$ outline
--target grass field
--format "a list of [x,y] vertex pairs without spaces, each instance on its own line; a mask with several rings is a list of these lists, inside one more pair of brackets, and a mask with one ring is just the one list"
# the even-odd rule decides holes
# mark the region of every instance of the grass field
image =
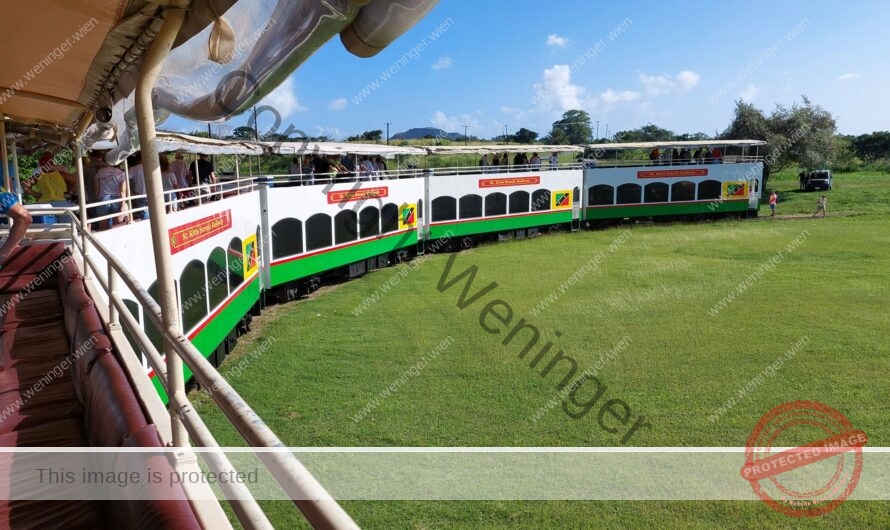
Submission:
[[[592,365],[627,336],[626,345],[598,371],[610,397],[620,397],[652,424],[627,439],[628,446],[742,446],[760,417],[778,404],[803,399],[822,401],[840,410],[870,437],[869,446],[890,446],[890,385],[884,376],[890,369],[890,318],[886,309],[890,286],[890,175],[863,173],[837,176],[828,211],[846,213],[826,219],[799,219],[620,227],[608,230],[555,235],[482,247],[456,255],[449,279],[471,266],[479,267],[471,294],[493,281],[499,286],[463,311],[456,306],[464,282],[442,292],[437,288],[451,255],[432,256],[358,317],[352,310],[401,270],[393,267],[335,288],[309,301],[269,309],[220,372],[274,336],[275,342],[231,381],[288,446],[616,446],[622,437],[599,429],[593,412],[573,420],[558,407],[535,416],[557,393],[556,386],[568,370],[560,365],[545,377],[527,361],[518,359],[520,339],[506,346],[479,326],[480,311],[491,299],[501,299],[540,329],[542,335],[584,367]],[[850,502],[820,519],[799,520],[774,513],[759,502],[344,502],[345,509],[365,528],[618,528],[883,527],[890,518],[890,502]],[[818,193],[796,193],[797,179],[791,172],[773,178],[767,186],[780,191],[780,214],[812,213]],[[805,337],[805,344],[776,373],[734,406],[720,410],[739,389]],[[202,394],[195,403],[223,445],[239,445],[238,439]],[[451,346],[386,398],[379,394],[449,336]],[[281,528],[303,525],[288,503],[272,503]],[[558,287],[599,253],[602,261],[563,293]],[[738,285],[752,278],[741,294]]]

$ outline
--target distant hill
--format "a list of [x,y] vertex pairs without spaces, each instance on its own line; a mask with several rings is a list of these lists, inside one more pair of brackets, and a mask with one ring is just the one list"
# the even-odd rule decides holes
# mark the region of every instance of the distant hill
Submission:
[[444,130],[436,128],[412,128],[405,132],[398,133],[391,136],[391,140],[418,140],[430,137],[431,138],[439,137],[450,140],[463,140],[464,136],[458,133],[446,133]]

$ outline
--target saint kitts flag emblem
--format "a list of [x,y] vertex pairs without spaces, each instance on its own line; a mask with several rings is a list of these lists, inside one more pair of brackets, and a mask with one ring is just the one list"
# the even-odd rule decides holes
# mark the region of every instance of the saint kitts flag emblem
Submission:
[[747,198],[748,194],[748,187],[746,181],[742,181],[738,182],[723,182],[723,196],[725,199],[742,198]]
[[399,213],[399,229],[401,230],[415,228],[417,224],[417,204],[406,205],[401,206]]
[[571,208],[572,204],[572,190],[566,190],[564,191],[556,191],[552,193],[552,199],[551,210],[560,209]]

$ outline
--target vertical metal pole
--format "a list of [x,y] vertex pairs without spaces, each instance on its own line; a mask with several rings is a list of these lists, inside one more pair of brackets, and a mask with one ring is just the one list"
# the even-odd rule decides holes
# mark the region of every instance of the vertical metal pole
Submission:
[[122,202],[122,205],[125,205],[127,209],[127,217],[129,222],[133,221],[132,205],[131,192],[129,182],[129,166],[128,161],[125,157],[123,164],[124,164],[124,171],[125,175],[124,188],[125,197],[124,198],[125,202]]
[[11,192],[13,189],[11,185],[11,176],[8,167],[8,157],[6,137],[6,127],[5,116],[0,112],[0,152],[0,159],[2,159],[2,164],[4,180],[4,185],[5,189]]
[[240,162],[239,155],[235,154],[235,168],[236,188],[236,192],[239,196],[241,191],[240,174]]
[[195,194],[198,199],[198,205],[202,204],[201,190],[202,191],[200,184],[200,176],[198,167],[198,156],[196,155],[194,164],[196,180],[194,184],[198,187],[195,190]]
[[11,182],[14,187],[11,191],[17,195],[20,202],[22,202],[22,191],[20,182],[16,140],[15,139],[15,135],[13,135],[11,152],[12,156],[13,169],[11,173],[12,175],[11,179],[13,179]]
[[262,285],[265,289],[271,287],[271,268],[272,254],[271,239],[273,236],[270,223],[268,209],[268,202],[269,184],[271,181],[271,177],[260,178],[258,182],[260,205],[262,239],[261,244],[262,257],[261,262],[262,272],[261,276],[262,280]]
[[[84,234],[90,229],[87,223],[86,192],[86,188],[83,165],[83,148],[80,137],[75,143],[75,165],[78,181],[78,194],[79,216],[81,228],[81,251],[83,260],[81,273],[88,276],[87,263],[86,258],[87,258],[89,242]],[[77,235],[72,232],[72,240]]]
[[[163,189],[158,150],[156,142],[156,126],[152,105],[151,93],[165,60],[184,21],[186,11],[181,9],[167,8],[164,12],[165,18],[161,28],[145,57],[139,75],[135,98],[137,121],[142,152],[142,163],[145,176],[152,238],[159,293],[159,304],[162,310],[162,326],[173,336],[180,335],[179,309],[176,297]],[[182,403],[186,400],[182,360],[169,342],[166,348],[166,357],[171,426],[174,447],[183,447],[188,445],[188,436],[174,403]]]

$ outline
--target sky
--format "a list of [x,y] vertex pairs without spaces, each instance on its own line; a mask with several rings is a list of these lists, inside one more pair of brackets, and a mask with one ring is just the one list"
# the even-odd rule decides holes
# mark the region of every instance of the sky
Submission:
[[[427,17],[372,59],[360,59],[348,53],[336,37],[326,44],[265,99],[284,118],[280,133],[290,124],[311,136],[325,135],[337,140],[390,124],[391,135],[414,127],[437,127],[451,132],[489,138],[524,127],[544,135],[567,109],[587,110],[600,137],[652,123],[679,133],[703,132],[712,135],[727,128],[738,98],[766,110],[800,101],[803,94],[835,115],[840,134],[858,134],[890,129],[890,107],[879,103],[890,91],[890,70],[886,66],[890,5],[876,0],[845,2],[822,0],[750,0],[743,2],[602,2],[563,0],[542,3],[529,0],[442,0]],[[206,130],[206,125],[171,117],[161,128],[178,131]],[[230,129],[246,123],[246,115],[225,123]],[[426,40],[426,47],[418,52],[417,45]]]

